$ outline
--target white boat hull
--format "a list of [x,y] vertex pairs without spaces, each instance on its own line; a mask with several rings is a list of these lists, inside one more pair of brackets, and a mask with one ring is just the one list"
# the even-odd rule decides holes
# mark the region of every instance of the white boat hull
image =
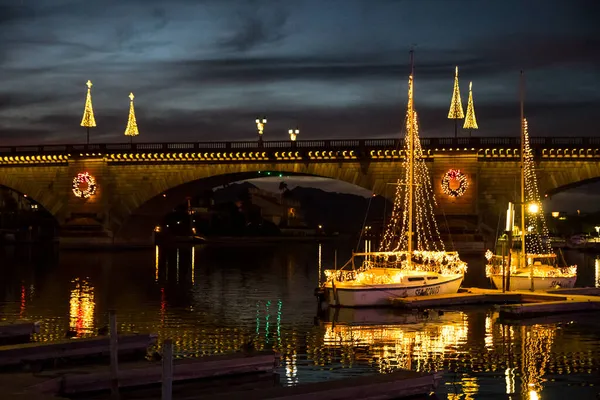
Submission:
[[[577,278],[576,276],[568,277],[551,277],[533,276],[534,290],[544,290],[556,288],[573,288]],[[524,274],[522,275],[511,275],[510,280],[510,290],[531,290],[531,279],[529,275]],[[495,274],[490,277],[493,284],[497,289],[502,289],[502,275],[497,275]]]
[[454,274],[452,275],[440,275],[436,283],[428,284],[412,285],[404,283],[375,285],[353,286],[333,285],[329,284],[325,287],[326,291],[326,298],[330,306],[337,307],[365,307],[390,306],[390,298],[399,297],[425,296],[457,293],[464,278],[464,274]]

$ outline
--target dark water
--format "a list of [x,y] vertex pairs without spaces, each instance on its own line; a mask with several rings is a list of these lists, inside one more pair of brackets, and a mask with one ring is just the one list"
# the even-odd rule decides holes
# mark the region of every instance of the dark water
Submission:
[[[106,325],[108,309],[116,308],[121,330],[159,333],[160,340],[173,337],[179,357],[191,357],[230,352],[252,339],[260,350],[272,348],[282,353],[281,382],[286,385],[391,371],[396,368],[446,371],[444,384],[438,388],[437,397],[453,399],[507,398],[552,399],[563,399],[568,395],[594,399],[600,391],[600,319],[597,314],[570,315],[533,321],[523,325],[501,323],[491,309],[477,307],[446,311],[441,315],[401,313],[390,310],[344,310],[316,319],[317,309],[313,291],[316,286],[320,260],[323,269],[332,267],[336,246],[341,264],[351,250],[331,243],[259,245],[242,245],[235,247],[216,247],[202,246],[115,253],[57,252],[40,248],[0,248],[0,320],[26,318],[42,321],[41,333],[34,339],[44,341],[62,339],[69,328],[82,336],[93,334],[97,328]],[[566,257],[579,265],[578,286],[593,286],[599,269],[594,263],[594,256],[573,252]],[[463,257],[470,263],[465,286],[487,286],[482,257]]]

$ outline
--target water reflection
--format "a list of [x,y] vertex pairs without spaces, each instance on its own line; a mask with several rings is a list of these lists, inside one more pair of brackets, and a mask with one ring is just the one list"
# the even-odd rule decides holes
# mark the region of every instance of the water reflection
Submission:
[[600,287],[600,256],[598,257],[596,257],[596,259],[594,262],[594,279],[595,285],[596,287]]
[[[274,349],[282,354],[281,369],[282,383],[288,385],[408,368],[419,371],[447,370],[439,393],[453,399],[472,399],[485,392],[516,398],[541,398],[570,383],[569,390],[588,395],[594,389],[579,383],[584,382],[600,384],[600,323],[593,318],[568,316],[566,320],[548,318],[525,325],[517,325],[499,320],[497,314],[484,308],[424,313],[399,313],[386,310],[340,310],[331,312],[315,322],[316,307],[313,292],[320,268],[335,264],[336,252],[343,260],[353,249],[317,243],[298,245],[250,246],[236,248],[197,246],[168,249],[157,247],[146,252],[98,253],[82,265],[80,253],[61,253],[59,264],[36,267],[7,256],[0,268],[0,319],[22,317],[42,321],[42,330],[35,340],[56,340],[64,338],[67,328],[81,336],[93,333],[95,327],[105,324],[107,309],[116,308],[120,330],[124,332],[155,332],[160,339],[173,338],[178,357],[194,357],[238,351],[251,341],[256,349]],[[584,278],[592,285],[598,274],[598,261],[586,258]],[[470,262],[469,273],[483,275],[483,259],[480,263]]]
[[323,347],[338,347],[342,353],[342,360],[347,360],[352,363],[359,349],[369,350],[369,357],[374,360],[380,372],[388,372],[397,368],[413,369],[417,371],[436,371],[442,369],[445,353],[456,351],[457,346],[465,342],[468,333],[467,318],[463,312],[451,312],[435,318],[427,318],[425,323],[420,315],[414,314],[403,316],[401,325],[357,325],[337,324],[333,322],[324,323],[324,330]]
[[70,329],[76,332],[77,336],[92,333],[94,326],[94,312],[95,306],[94,289],[86,279],[75,278],[72,282],[74,286],[70,293],[70,299],[69,303],[70,307],[70,324],[69,322]]

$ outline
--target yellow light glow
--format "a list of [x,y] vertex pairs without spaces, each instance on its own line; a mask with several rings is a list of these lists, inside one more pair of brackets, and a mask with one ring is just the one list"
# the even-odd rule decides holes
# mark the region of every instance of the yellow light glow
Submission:
[[134,96],[131,92],[129,96],[130,100],[130,105],[128,121],[124,135],[127,136],[134,137],[132,136],[137,136],[139,135],[138,126],[136,120],[134,106]]
[[290,129],[289,128],[288,133],[290,136],[290,140],[292,141],[296,141],[299,134],[299,129]]
[[89,79],[86,84],[88,88],[87,91],[86,100],[84,108],[84,112],[81,123],[81,126],[90,128],[91,127],[96,127],[96,124],[92,105],[92,101],[91,92],[92,83]]
[[449,111],[448,116],[449,119],[463,119],[464,115],[462,105],[462,101],[460,95],[459,85],[458,70],[458,65],[455,69],[455,75],[453,92]]
[[474,108],[472,90],[472,82],[470,82],[469,87],[469,95],[466,116],[463,127],[465,129],[478,129],[478,125],[476,119]]
[[530,214],[536,214],[538,213],[540,209],[538,204],[536,203],[530,203],[527,209]]
[[78,336],[93,333],[94,323],[94,311],[95,307],[94,288],[84,279],[76,278],[73,282],[75,286],[71,291],[70,296],[70,329],[74,330]]
[[264,129],[267,122],[267,120],[266,118],[262,118],[262,119],[259,118],[255,120],[255,121],[258,131],[259,136],[262,136],[263,132],[264,134]]

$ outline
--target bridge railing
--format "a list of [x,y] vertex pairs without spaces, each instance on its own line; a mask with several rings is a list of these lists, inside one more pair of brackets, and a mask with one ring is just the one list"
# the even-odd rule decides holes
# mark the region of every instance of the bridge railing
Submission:
[[[404,146],[404,140],[393,138],[378,138],[374,139],[336,139],[291,141],[287,140],[275,141],[247,141],[213,142],[150,143],[64,144],[13,146],[0,146],[0,155],[43,154],[145,152],[200,152],[210,150],[220,151],[227,150],[253,151],[302,149],[303,150],[342,150],[399,149]],[[421,139],[422,146],[427,149],[460,148],[477,149],[500,148],[518,148],[520,144],[520,137],[493,137],[429,138],[425,137]],[[571,147],[588,148],[600,146],[600,137],[530,137],[530,143],[533,148],[567,148]]]

